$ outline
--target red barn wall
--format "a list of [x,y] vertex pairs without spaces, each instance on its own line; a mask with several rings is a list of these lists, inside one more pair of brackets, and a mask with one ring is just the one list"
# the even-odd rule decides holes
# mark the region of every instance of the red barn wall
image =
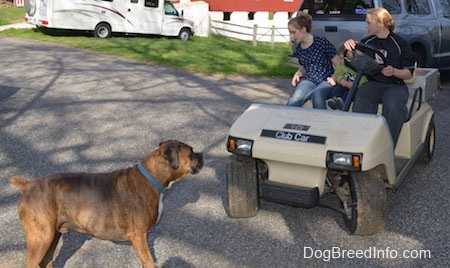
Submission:
[[262,11],[275,12],[279,11],[290,12],[297,12],[302,1],[303,0],[202,0],[209,4],[209,11],[220,11],[227,12],[240,11],[253,12]]

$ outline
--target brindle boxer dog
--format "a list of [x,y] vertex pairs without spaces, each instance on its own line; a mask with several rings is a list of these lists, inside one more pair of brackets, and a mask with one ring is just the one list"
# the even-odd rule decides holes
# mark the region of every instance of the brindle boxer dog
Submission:
[[80,173],[71,173],[50,175],[32,180],[28,180],[15,176],[10,177],[10,183],[18,187],[22,192],[22,197],[19,204],[19,215],[25,233],[28,251],[25,267],[29,268],[44,267],[53,267],[53,255],[61,234],[73,230],[89,234],[101,239],[116,241],[130,241],[143,266],[147,268],[154,267],[154,262],[147,243],[147,232],[156,224],[161,206],[159,202],[162,198],[162,193],[170,183],[180,179],[190,173],[195,174],[199,172],[203,166],[202,153],[194,153],[191,147],[178,141],[170,140],[163,143],[140,163],[132,167],[107,173],[96,174]]

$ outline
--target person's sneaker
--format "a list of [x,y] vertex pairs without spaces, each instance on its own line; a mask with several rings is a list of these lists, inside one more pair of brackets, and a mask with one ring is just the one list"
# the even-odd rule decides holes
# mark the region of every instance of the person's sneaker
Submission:
[[344,102],[342,98],[338,97],[336,98],[334,98],[334,102],[336,107],[336,109],[342,110],[344,105]]
[[327,104],[330,108],[334,110],[339,109],[337,110],[342,110],[344,103],[344,101],[339,97],[334,97],[327,100]]
[[337,108],[336,102],[336,98],[331,98],[327,100],[327,104],[331,109],[336,110]]

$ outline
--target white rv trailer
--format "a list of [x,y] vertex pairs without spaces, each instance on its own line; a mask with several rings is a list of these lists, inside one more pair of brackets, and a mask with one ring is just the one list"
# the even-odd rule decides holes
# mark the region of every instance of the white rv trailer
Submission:
[[193,26],[193,22],[184,18],[170,2],[166,0],[26,0],[25,4],[26,10],[26,15],[25,20],[29,23],[41,27],[52,29],[61,29],[87,31],[92,32],[96,37],[105,38],[110,37],[112,33],[139,34],[170,36],[178,37],[182,40],[188,40],[194,33]]

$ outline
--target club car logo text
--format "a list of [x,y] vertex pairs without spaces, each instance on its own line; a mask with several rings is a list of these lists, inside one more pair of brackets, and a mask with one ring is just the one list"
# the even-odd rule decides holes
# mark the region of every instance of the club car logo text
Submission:
[[293,133],[289,132],[277,131],[275,134],[275,138],[280,139],[288,140],[292,140],[304,142],[308,142],[308,141],[310,137],[311,136],[303,135],[300,133]]
[[284,131],[272,130],[263,129],[261,133],[261,137],[266,137],[279,139],[286,140],[301,142],[315,143],[324,144],[326,139],[325,137],[309,135],[304,134],[295,132]]

